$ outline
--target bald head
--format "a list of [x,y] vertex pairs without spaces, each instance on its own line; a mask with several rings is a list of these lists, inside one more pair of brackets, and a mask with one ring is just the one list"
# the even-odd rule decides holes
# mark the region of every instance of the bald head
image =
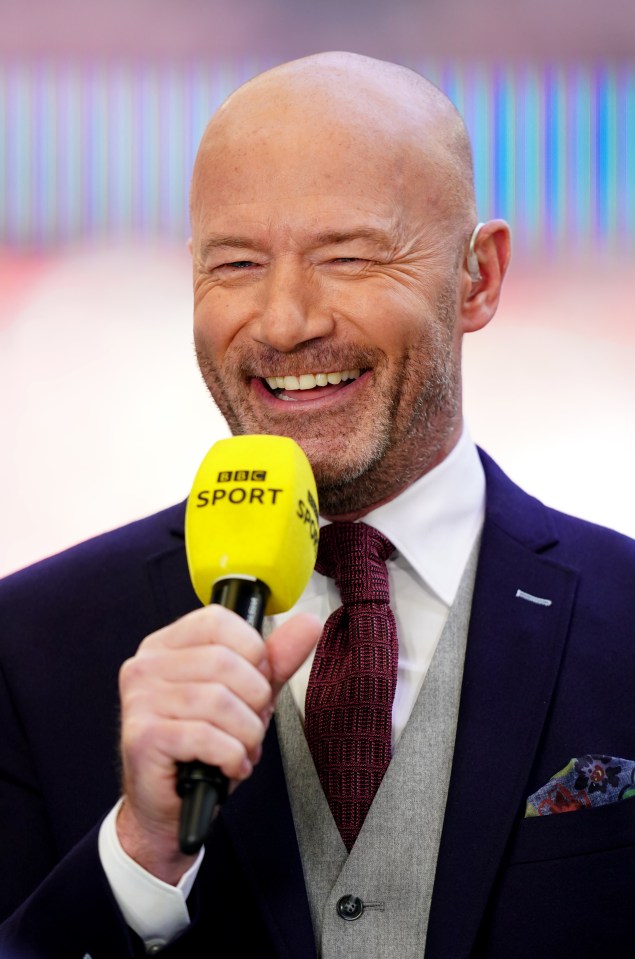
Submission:
[[[315,163],[336,157],[359,165],[363,160],[372,175],[375,170],[416,197],[448,232],[464,240],[476,220],[470,143],[461,117],[447,97],[425,78],[405,67],[356,54],[335,52],[314,55],[275,67],[247,82],[230,96],[210,122],[203,137],[194,169],[191,199],[193,225],[195,229],[202,193],[214,189],[215,158],[230,151],[236,166],[269,156],[282,183],[285,167],[305,163],[308,175]],[[256,184],[246,172],[243,185],[247,198]]]

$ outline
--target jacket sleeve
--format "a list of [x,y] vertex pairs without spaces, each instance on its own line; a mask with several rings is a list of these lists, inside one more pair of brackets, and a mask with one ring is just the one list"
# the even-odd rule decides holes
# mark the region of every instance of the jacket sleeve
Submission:
[[117,959],[146,956],[143,944],[127,927],[111,894],[108,883],[99,861],[96,828],[69,853],[46,877],[29,897],[0,927],[0,956],[4,959]]

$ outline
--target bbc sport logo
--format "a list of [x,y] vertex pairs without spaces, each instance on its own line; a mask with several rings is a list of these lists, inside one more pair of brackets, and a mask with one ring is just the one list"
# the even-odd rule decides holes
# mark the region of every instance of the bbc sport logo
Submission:
[[220,483],[243,482],[262,482],[266,481],[267,474],[266,470],[239,470],[235,471],[222,471],[218,473],[217,482]]

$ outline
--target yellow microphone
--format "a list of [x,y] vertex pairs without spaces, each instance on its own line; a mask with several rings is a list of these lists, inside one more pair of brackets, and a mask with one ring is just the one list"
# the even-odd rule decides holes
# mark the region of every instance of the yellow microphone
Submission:
[[[319,534],[317,490],[311,467],[302,449],[291,438],[265,435],[250,435],[221,440],[210,449],[198,469],[186,507],[185,538],[188,567],[195,592],[203,604],[217,603],[233,610],[260,632],[264,616],[286,611],[295,604],[309,580],[315,564]],[[179,840],[181,850],[189,855],[198,851],[209,831],[214,809],[227,796],[227,777],[217,768],[196,761],[179,764],[177,791],[182,800]]]

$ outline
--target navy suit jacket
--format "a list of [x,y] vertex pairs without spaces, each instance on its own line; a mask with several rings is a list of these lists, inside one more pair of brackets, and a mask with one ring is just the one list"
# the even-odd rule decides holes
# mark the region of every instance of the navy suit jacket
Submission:
[[[635,759],[633,700],[635,668],[635,542],[551,510],[516,488],[485,455],[487,507],[470,624],[454,759],[429,922],[426,959],[514,959],[574,955],[579,958],[631,953],[635,866],[635,801],[524,821],[525,798],[574,757],[594,752]],[[142,945],[123,923],[98,862],[98,823],[118,797],[118,669],[144,636],[199,605],[189,583],[183,544],[182,505],[88,542],[5,580],[0,587],[0,911],[0,955],[5,959],[108,959],[143,955]],[[261,959],[315,959],[315,949],[298,848],[273,724],[257,771],[230,797],[217,821],[189,903],[192,927],[164,950],[166,958],[233,955]],[[517,590],[551,601],[540,605],[517,595]]]

